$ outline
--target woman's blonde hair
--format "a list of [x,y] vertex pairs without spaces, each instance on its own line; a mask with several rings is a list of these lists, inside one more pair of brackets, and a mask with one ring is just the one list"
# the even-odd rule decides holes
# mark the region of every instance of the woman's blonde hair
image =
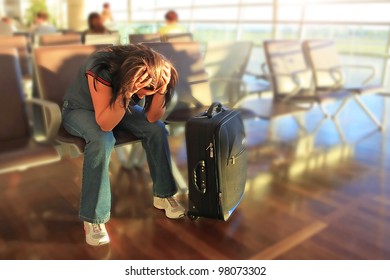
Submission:
[[[102,50],[98,51],[99,54],[104,53],[104,55],[100,55],[93,67],[95,75],[95,83],[100,72],[106,70],[108,71],[111,77],[111,85],[113,89],[113,95],[110,101],[111,106],[119,96],[122,96],[125,105],[125,94],[133,87],[137,80],[136,74],[141,68],[146,67],[155,89],[161,88],[164,82],[162,78],[165,62],[171,65],[171,78],[167,87],[167,91],[165,95],[164,107],[167,106],[172,98],[173,90],[176,85],[178,79],[178,75],[176,70],[170,62],[162,55],[153,50],[147,46],[140,44],[108,47]],[[145,96],[145,103],[144,110],[147,112],[150,108],[153,95]]]

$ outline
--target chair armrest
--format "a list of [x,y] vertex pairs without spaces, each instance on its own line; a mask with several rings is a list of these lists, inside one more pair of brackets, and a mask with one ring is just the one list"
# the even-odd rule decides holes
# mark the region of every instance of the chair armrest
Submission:
[[33,98],[29,98],[31,99],[26,99],[26,103],[30,105],[37,105],[41,107],[44,111],[45,112],[44,117],[46,131],[45,136],[45,141],[48,142],[54,142],[60,127],[62,120],[61,111],[59,107],[56,103],[41,99]]
[[291,73],[287,74],[277,73],[270,73],[269,75],[272,77],[290,77],[293,81],[295,85],[295,87],[290,93],[286,94],[286,96],[282,98],[282,101],[289,101],[289,100],[294,98],[294,96],[300,93],[302,89],[301,81],[298,74],[302,73],[307,72],[311,75],[310,80],[310,90],[314,91],[314,86],[312,76],[312,71],[306,68],[306,69],[295,71]]
[[275,77],[289,77],[293,79],[294,83],[298,85],[300,84],[300,80],[298,75],[305,72],[312,73],[311,70],[306,68],[306,69],[294,71],[290,73],[286,74],[287,73],[267,73],[266,76]]
[[344,87],[343,86],[343,74],[339,66],[335,66],[337,67],[327,68],[323,68],[325,69],[320,68],[316,68],[315,71],[318,72],[327,73],[333,79],[334,83],[334,85],[328,88],[334,90]]
[[340,68],[358,68],[363,69],[370,70],[370,74],[363,82],[364,85],[371,81],[375,76],[376,72],[374,67],[369,65],[355,65],[349,64],[351,65],[341,65]]
[[254,76],[256,79],[260,79],[268,81],[268,79],[269,73],[267,64],[264,61],[261,65],[262,74],[250,72],[251,71],[246,71],[245,74],[250,76]]
[[320,72],[325,72],[329,73],[332,78],[335,82],[335,88],[343,86],[342,85],[343,81],[343,77],[342,68],[358,68],[370,70],[370,75],[363,81],[363,85],[364,85],[371,81],[375,76],[376,71],[374,67],[367,65],[341,65],[326,69],[315,69],[315,71]]

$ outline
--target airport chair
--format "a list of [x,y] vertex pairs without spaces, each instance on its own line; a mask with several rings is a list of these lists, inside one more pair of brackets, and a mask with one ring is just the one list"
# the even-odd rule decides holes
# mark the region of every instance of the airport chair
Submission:
[[[21,170],[40,165],[51,163],[60,160],[60,157],[53,145],[50,143],[53,139],[52,135],[46,133],[44,141],[39,142],[34,139],[34,134],[29,125],[26,107],[33,104],[40,107],[49,112],[56,113],[60,113],[59,109],[51,103],[40,100],[33,99],[25,100],[22,85],[22,74],[18,59],[18,51],[14,48],[4,48],[0,47],[0,65],[5,69],[0,76],[0,111],[2,115],[0,119],[0,174],[13,171]],[[53,119],[52,124],[53,129],[59,126],[58,119]]]
[[31,46],[30,47],[29,37],[27,33],[25,34],[20,34],[12,36],[0,36],[0,47],[5,47],[16,48],[18,52],[19,61],[22,73],[23,83],[23,91],[27,97],[31,97],[32,93],[32,64],[30,52]]
[[349,92],[342,90],[326,90],[316,89],[314,85],[312,72],[306,63],[300,41],[284,41],[274,40],[264,42],[264,49],[269,73],[268,74],[272,87],[273,95],[276,102],[289,102],[299,104],[318,104],[326,117],[328,115],[322,106],[328,102],[332,102],[342,100],[342,104],[338,108],[333,116],[334,119],[344,107],[350,96]]
[[105,44],[120,45],[120,34],[118,33],[114,33],[110,34],[86,34],[84,38],[84,44],[87,45],[96,45]]
[[303,116],[298,110],[297,115],[294,107],[304,108],[307,110],[311,109],[314,105],[318,105],[324,115],[324,117],[315,128],[313,132],[315,134],[319,129],[329,115],[325,108],[325,103],[341,101],[331,117],[339,133],[340,138],[344,141],[344,137],[339,126],[337,117],[345,106],[350,97],[350,92],[339,90],[317,90],[314,85],[313,76],[311,71],[306,62],[302,49],[301,42],[293,40],[270,40],[264,42],[264,49],[267,66],[267,76],[271,83],[274,103],[279,104],[290,104],[288,110],[292,110],[288,114],[293,116],[299,127],[306,135],[307,131]]
[[81,35],[79,34],[49,34],[45,35],[40,35],[39,38],[39,46],[49,46],[68,45],[74,45],[81,44]]
[[[305,56],[312,70],[316,89],[318,90],[345,91],[349,92],[362,109],[373,122],[377,125],[379,129],[382,129],[382,125],[367,107],[360,98],[363,95],[383,92],[382,86],[370,83],[375,76],[375,68],[369,65],[343,65],[334,42],[330,40],[308,40],[303,42],[303,48]],[[362,69],[367,71],[367,76],[362,83],[356,83],[352,85],[346,84],[346,75],[345,68]]]
[[27,48],[28,54],[31,54],[32,47],[33,41],[32,43],[33,38],[32,34],[30,32],[26,31],[18,31],[13,33],[14,36],[22,36],[26,38],[27,44]]
[[[89,55],[100,48],[106,47],[106,45],[95,46],[89,45],[70,45],[68,46],[59,46],[39,48],[34,50],[35,70],[40,97],[44,100],[51,102],[62,108],[63,98],[67,89],[75,79],[81,65]],[[70,135],[61,125],[57,132],[49,132],[56,135],[56,139],[58,143],[70,145],[76,153],[81,154],[85,147],[85,143],[84,139]],[[121,145],[139,140],[127,132],[114,131],[116,139],[116,145]],[[45,117],[49,122],[52,118],[56,118],[61,116],[46,116]]]
[[26,36],[20,35],[14,36],[16,35],[12,36],[0,36],[0,47],[11,48],[16,48],[18,52],[18,58],[20,65],[23,77],[26,78],[30,78],[31,80],[31,63],[29,54],[28,49],[28,41]]
[[161,38],[159,34],[129,34],[129,43],[134,44],[150,42],[161,42]]
[[35,47],[39,47],[40,41],[40,37],[43,36],[47,35],[54,36],[61,36],[64,34],[61,32],[55,32],[51,33],[48,33],[44,34],[34,33],[31,34],[32,43],[32,47],[35,48]]
[[204,58],[204,62],[209,78],[213,100],[219,100],[223,103],[228,104],[229,107],[233,107],[247,95],[247,91],[246,84],[243,79],[252,48],[252,42],[230,42],[226,43],[209,43],[207,46]]

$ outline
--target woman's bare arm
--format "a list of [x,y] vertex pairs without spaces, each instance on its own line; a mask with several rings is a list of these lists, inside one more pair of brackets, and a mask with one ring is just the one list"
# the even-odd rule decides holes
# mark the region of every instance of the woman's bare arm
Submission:
[[110,105],[110,101],[113,95],[112,88],[103,84],[96,80],[96,90],[94,86],[95,81],[94,76],[88,75],[88,84],[92,99],[95,112],[95,117],[98,124],[103,131],[111,131],[120,121],[123,117],[126,109],[133,94],[151,83],[153,79],[147,79],[149,73],[144,73],[147,68],[143,67],[138,70],[135,76],[137,81],[133,87],[127,92],[125,97],[127,101],[124,108],[123,100],[124,96],[119,96],[112,106]]
[[166,110],[167,109],[163,106],[165,101],[165,96],[160,94],[154,94],[153,97],[149,111],[146,114],[147,120],[150,122],[155,122],[159,120],[164,114]]
[[93,76],[87,74],[88,78],[88,84],[92,99],[95,112],[95,117],[96,121],[100,127],[104,131],[111,131],[120,121],[123,117],[125,113],[125,108],[123,104],[123,99],[120,95],[112,106],[110,106],[110,101],[112,97],[112,88],[107,86],[103,84],[96,80],[96,90],[94,86],[95,81]]

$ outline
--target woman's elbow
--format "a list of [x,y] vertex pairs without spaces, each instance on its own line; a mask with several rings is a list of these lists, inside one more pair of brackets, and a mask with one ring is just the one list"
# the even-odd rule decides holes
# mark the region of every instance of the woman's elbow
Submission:
[[113,127],[110,126],[105,124],[99,124],[101,130],[105,132],[108,132],[113,130]]
[[99,119],[96,119],[96,121],[102,131],[108,132],[113,130],[113,127],[107,123]]
[[149,121],[147,122],[154,123],[160,120],[161,116],[159,116],[155,114],[146,114],[146,119]]
[[105,132],[109,132],[112,131],[113,128],[108,126],[104,126],[100,125],[101,130]]
[[150,123],[154,123],[158,121],[164,116],[165,112],[165,108],[156,112],[157,111],[150,111],[146,112],[146,118]]

